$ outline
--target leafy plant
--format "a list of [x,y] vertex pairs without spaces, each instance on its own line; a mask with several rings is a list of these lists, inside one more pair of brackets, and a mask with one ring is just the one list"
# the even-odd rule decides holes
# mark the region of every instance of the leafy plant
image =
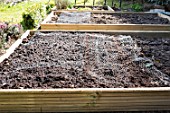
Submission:
[[46,12],[48,15],[51,11],[51,8],[55,7],[54,6],[54,4],[53,4],[49,3],[51,4],[46,5]]
[[137,3],[132,5],[132,9],[137,12],[144,10],[143,9],[142,5]]
[[23,27],[25,30],[28,29],[32,29],[36,27],[43,19],[46,15],[47,14],[46,9],[46,5],[40,4],[41,3],[37,3],[27,8],[26,10],[22,15],[23,19],[21,23]]

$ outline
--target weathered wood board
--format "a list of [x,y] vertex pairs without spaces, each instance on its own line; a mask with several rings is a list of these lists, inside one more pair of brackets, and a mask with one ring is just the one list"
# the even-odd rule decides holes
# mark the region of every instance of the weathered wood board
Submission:
[[[63,9],[61,10],[56,8],[56,6],[50,10],[55,11],[79,11],[78,7],[79,8],[90,8],[91,10],[89,11],[100,11],[98,12],[105,11],[112,11],[113,12],[114,11],[111,7],[107,5],[107,6],[104,7],[108,8],[104,10],[103,7],[105,6],[100,6],[94,5],[96,6],[86,5],[77,5],[73,6],[75,8],[71,9]],[[86,11],[88,10],[84,9],[82,9]]]
[[79,112],[106,111],[130,111],[163,110],[170,110],[170,88],[166,87],[162,88],[97,88],[85,89],[87,88],[79,89],[26,89],[20,90],[22,89],[14,90],[0,90],[0,111],[3,112]]

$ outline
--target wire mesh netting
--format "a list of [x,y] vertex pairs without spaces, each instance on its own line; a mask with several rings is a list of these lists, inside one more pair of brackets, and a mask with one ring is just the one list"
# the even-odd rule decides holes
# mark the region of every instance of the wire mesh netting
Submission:
[[154,66],[154,62],[150,59],[146,57],[141,57],[141,48],[137,46],[136,42],[131,36],[119,35],[117,36],[98,33],[81,33],[75,32],[71,33],[65,32],[60,32],[44,33],[38,32],[29,40],[25,40],[23,44],[9,57],[9,59],[0,64],[0,84],[1,88],[7,87],[8,88],[18,88],[23,87],[25,88],[32,87],[36,88],[41,87],[52,88],[63,87],[67,88],[68,87],[130,87],[153,86],[170,86],[170,80],[169,76],[165,73],[159,70]]

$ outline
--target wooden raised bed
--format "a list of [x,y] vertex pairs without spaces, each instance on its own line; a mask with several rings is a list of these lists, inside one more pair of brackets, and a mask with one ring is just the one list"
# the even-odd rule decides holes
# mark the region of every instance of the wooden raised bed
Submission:
[[[170,110],[170,87],[153,87],[149,88],[82,88],[74,89],[76,88],[70,89],[0,89],[0,111],[3,112],[77,112],[108,111],[138,111],[155,110],[153,111],[160,110]],[[21,38],[12,45],[7,52],[7,53],[0,57],[0,63],[6,58],[8,58],[21,43],[23,39],[30,35],[34,34],[34,31],[27,31]],[[115,31],[114,32],[106,31],[110,34],[137,34],[150,35],[152,36],[153,34],[163,36],[169,36],[170,32],[143,32],[123,31],[119,32]],[[90,31],[93,32],[95,31]]]
[[[63,23],[48,23],[48,21],[52,19],[50,18],[54,16],[52,15],[58,15],[63,12],[77,12],[75,11],[53,11],[41,24],[41,30],[79,30],[77,31],[82,30],[141,30],[146,31],[144,30],[157,31],[170,31],[170,25],[168,24],[79,24]],[[114,14],[117,12],[109,11],[91,11],[91,13],[96,14]],[[156,15],[163,18],[167,18],[170,22],[170,17],[167,16],[159,13],[148,13],[151,14]],[[129,13],[127,11],[126,14],[138,14],[144,15],[147,13]],[[77,11],[80,12],[82,11]],[[125,14],[125,13],[121,13],[124,14]],[[118,14],[120,14],[119,12]]]

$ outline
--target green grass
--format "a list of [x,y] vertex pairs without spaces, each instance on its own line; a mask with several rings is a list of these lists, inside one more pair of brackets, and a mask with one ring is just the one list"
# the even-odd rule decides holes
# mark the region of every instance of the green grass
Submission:
[[20,23],[22,20],[22,14],[26,9],[27,8],[29,7],[36,2],[44,3],[44,4],[48,2],[50,0],[39,0],[41,1],[36,1],[22,2],[14,6],[10,7],[10,6],[6,4],[2,4],[1,2],[0,7],[0,21],[7,22],[16,23]]
[[[26,8],[32,6],[30,5],[34,4],[35,0],[34,2],[32,1],[33,2],[29,1],[31,2],[22,2],[16,5],[11,7],[8,5],[0,3],[0,21],[2,21],[14,23],[20,23],[22,20],[22,14],[25,10]],[[130,8],[131,6],[131,4],[124,2],[123,1],[122,7],[125,8]],[[95,0],[95,5],[103,5],[103,1],[105,0]],[[84,0],[77,0],[77,5],[84,5]],[[87,1],[86,4],[87,5],[93,5],[93,0],[85,0]],[[39,0],[41,1],[36,1],[38,2],[43,3],[44,3],[44,4],[48,2],[49,0]],[[110,6],[112,5],[112,0],[107,0],[107,5],[111,5]],[[119,7],[119,3],[118,1],[120,0],[114,0],[116,4],[117,7]],[[75,1],[76,0],[70,0],[73,5]],[[54,3],[54,0],[51,0],[50,1],[50,2]]]

